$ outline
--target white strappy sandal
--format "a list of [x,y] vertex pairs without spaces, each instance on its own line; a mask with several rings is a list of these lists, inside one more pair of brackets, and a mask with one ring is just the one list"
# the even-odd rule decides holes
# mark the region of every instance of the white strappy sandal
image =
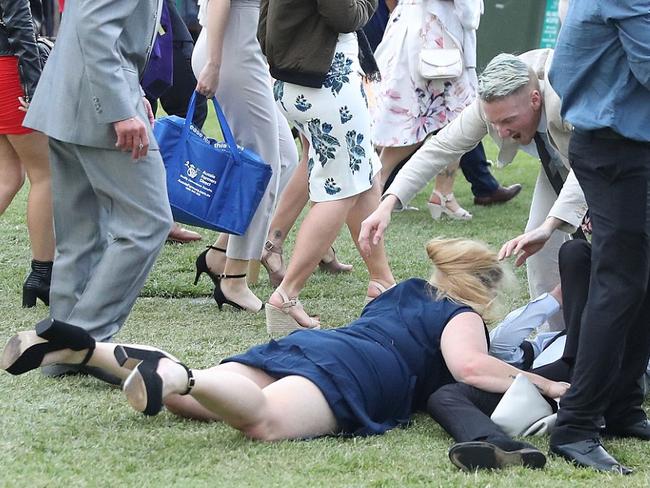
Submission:
[[310,317],[309,325],[302,325],[290,314],[290,310],[295,307],[304,311],[302,304],[297,297],[289,298],[282,288],[278,288],[274,291],[280,295],[283,301],[282,307],[277,307],[267,302],[265,306],[266,322],[266,328],[269,335],[273,337],[278,337],[286,335],[296,330],[303,330],[320,329],[320,322],[317,317]]
[[441,203],[439,204],[428,202],[427,205],[432,218],[435,220],[439,220],[443,214],[444,214],[455,220],[472,220],[472,214],[471,214],[459,205],[459,208],[453,211],[447,206],[447,203],[455,199],[453,192],[446,195],[444,195],[434,189],[433,194],[437,195]]

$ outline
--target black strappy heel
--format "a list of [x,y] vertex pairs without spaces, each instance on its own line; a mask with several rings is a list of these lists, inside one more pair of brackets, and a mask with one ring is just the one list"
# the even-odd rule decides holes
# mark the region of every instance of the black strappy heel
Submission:
[[[132,407],[148,416],[155,416],[160,412],[163,406],[163,381],[157,371],[160,360],[164,358],[172,360],[183,367],[186,371],[187,375],[187,389],[180,395],[185,395],[189,394],[194,386],[195,382],[194,376],[191,370],[181,362],[175,361],[169,356],[159,351],[145,351],[140,349],[128,348],[131,352],[138,351],[136,354],[148,353],[149,359],[145,359],[137,365],[127,379],[125,380],[123,389]],[[138,390],[138,386],[135,382],[138,377],[141,379],[146,399],[144,409],[141,410],[132,397],[141,397],[143,392]],[[129,355],[124,346],[117,346],[115,354],[116,360],[118,357],[130,358],[138,359]],[[117,352],[118,349],[123,351]]]
[[44,356],[48,353],[64,349],[70,349],[77,351],[88,350],[80,365],[85,365],[92,355],[95,348],[95,340],[85,329],[49,318],[38,323],[35,328],[36,336],[46,341],[39,341],[33,337],[32,332],[21,332],[13,336],[6,345],[2,355],[1,367],[13,375],[19,375],[37,368],[41,366]]
[[262,305],[259,310],[250,310],[235,302],[227,298],[223,292],[221,288],[221,280],[226,279],[232,279],[245,278],[247,274],[229,275],[223,274],[217,276],[217,281],[213,292],[213,296],[218,306],[219,310],[222,310],[224,303],[233,307],[238,311],[245,310],[255,313],[260,311],[264,308],[264,304],[262,301]]
[[221,252],[226,253],[226,249],[213,246],[207,246],[206,250],[197,256],[195,263],[196,270],[196,274],[194,282],[194,285],[197,285],[201,274],[206,273],[210,277],[213,282],[216,287],[220,276],[212,272],[209,268],[207,264],[206,257],[209,250],[215,250]]

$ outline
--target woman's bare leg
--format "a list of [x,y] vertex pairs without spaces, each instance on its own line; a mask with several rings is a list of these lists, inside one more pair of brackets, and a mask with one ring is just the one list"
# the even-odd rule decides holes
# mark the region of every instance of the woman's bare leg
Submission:
[[[315,203],[306,215],[298,232],[294,249],[288,269],[279,287],[285,292],[288,297],[297,297],[322,257],[334,241],[340,229],[347,218],[349,212],[357,202],[359,195],[338,200]],[[294,307],[290,313],[294,319],[304,326],[309,326],[311,319],[304,310]],[[269,304],[280,308],[285,301],[276,290],[268,300]]]
[[[295,439],[335,433],[338,429],[337,422],[323,394],[311,381],[299,376],[290,376],[274,381],[263,387],[249,374],[244,374],[224,364],[205,370],[193,370],[195,385],[189,394],[208,412],[212,419],[220,419],[252,438],[262,440]],[[163,380],[164,398],[183,392],[186,388],[187,375],[183,367],[168,360],[162,360],[157,372]],[[196,410],[199,414],[207,412]]]
[[[226,260],[226,252],[213,249],[208,249],[206,256],[206,263],[211,272],[215,274],[222,274],[225,272]],[[229,235],[225,233],[220,233],[213,246],[219,249],[227,250]]]
[[[453,193],[453,189],[458,168],[459,168],[459,161],[451,164],[436,176],[435,184],[435,188],[429,199],[430,203],[440,204],[440,198],[436,192],[444,196]],[[456,212],[461,208],[454,197],[446,202],[446,205],[451,211]]]
[[4,213],[24,183],[24,171],[19,157],[10,143],[6,135],[0,135],[0,173],[2,176],[0,179],[0,215]]
[[391,173],[400,162],[410,156],[420,147],[422,143],[418,143],[413,145],[392,147],[383,147],[380,154],[380,160],[382,165],[381,174],[381,193],[383,193],[383,189]]
[[10,135],[6,137],[14,149],[26,171],[30,184],[27,208],[27,223],[33,259],[41,261],[53,261],[55,243],[54,239],[52,207],[51,182],[47,136],[38,132],[34,132],[24,135]]
[[[389,266],[387,257],[385,251],[383,239],[378,245],[374,247],[372,252],[368,257],[362,254],[358,244],[358,238],[362,221],[376,209],[379,203],[380,193],[380,187],[378,179],[376,177],[373,186],[371,189],[361,194],[355,205],[348,214],[347,225],[351,235],[366,265],[369,272],[370,280],[377,282],[386,287],[393,285],[395,281]],[[369,286],[368,291],[368,296],[375,297],[380,293],[375,286]]]

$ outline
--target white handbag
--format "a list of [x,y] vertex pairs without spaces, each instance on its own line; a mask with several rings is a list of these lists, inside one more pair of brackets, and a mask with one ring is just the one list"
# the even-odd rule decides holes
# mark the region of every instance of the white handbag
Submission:
[[491,419],[506,433],[511,436],[520,436],[526,433],[532,435],[549,431],[552,427],[550,418],[546,423],[541,421],[554,414],[551,406],[544,398],[533,383],[523,374],[519,373],[491,415]]
[[445,48],[441,49],[421,49],[419,56],[419,62],[418,67],[420,75],[425,79],[436,79],[441,80],[458,78],[462,74],[463,64],[462,52],[456,48]]

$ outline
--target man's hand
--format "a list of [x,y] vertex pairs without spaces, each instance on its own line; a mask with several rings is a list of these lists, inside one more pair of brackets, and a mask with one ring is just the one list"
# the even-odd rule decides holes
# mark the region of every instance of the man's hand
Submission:
[[551,236],[554,230],[561,225],[562,221],[554,217],[548,217],[542,225],[507,242],[503,245],[498,254],[500,260],[516,255],[515,266],[520,266],[525,262],[527,258],[538,252],[545,244]]
[[567,392],[570,387],[570,383],[562,382],[551,381],[546,392],[546,396],[553,399],[559,399]]
[[515,266],[521,266],[527,258],[539,251],[545,244],[550,237],[550,233],[542,227],[538,227],[511,240],[505,243],[499,252],[498,256],[500,260],[507,258],[513,255],[516,255]]
[[362,254],[369,257],[372,251],[372,246],[377,246],[380,242],[391,219],[391,213],[398,200],[394,195],[389,195],[381,202],[377,209],[366,218],[362,223],[358,239],[358,243]]
[[117,137],[116,147],[125,152],[131,151],[132,160],[136,160],[147,155],[149,145],[149,141],[145,124],[141,120],[136,117],[131,118],[113,123],[114,129],[116,133]]
[[142,97],[143,99],[143,104],[145,108],[146,113],[151,126],[152,127],[154,126],[155,118],[152,107],[149,101],[146,97]]

